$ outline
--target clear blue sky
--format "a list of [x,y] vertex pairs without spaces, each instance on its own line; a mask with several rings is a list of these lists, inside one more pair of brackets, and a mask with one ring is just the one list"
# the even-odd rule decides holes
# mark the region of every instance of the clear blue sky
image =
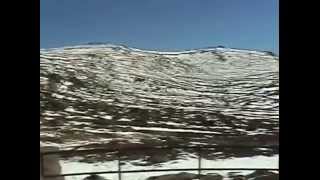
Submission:
[[41,0],[40,31],[40,42],[41,48],[62,47],[60,46],[82,44],[90,42],[99,42],[120,43],[139,48],[146,49],[171,50],[178,50],[221,45],[229,47],[268,50],[278,53],[278,0]]

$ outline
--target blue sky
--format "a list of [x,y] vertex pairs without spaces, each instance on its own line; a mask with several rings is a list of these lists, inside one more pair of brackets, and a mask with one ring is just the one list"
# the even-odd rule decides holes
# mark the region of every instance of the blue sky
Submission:
[[278,53],[278,0],[40,0],[40,42],[41,48],[61,47],[61,46],[82,44],[90,42],[106,42],[126,45],[144,49],[171,50],[179,50],[221,45],[229,47],[251,49],[255,49],[272,51]]

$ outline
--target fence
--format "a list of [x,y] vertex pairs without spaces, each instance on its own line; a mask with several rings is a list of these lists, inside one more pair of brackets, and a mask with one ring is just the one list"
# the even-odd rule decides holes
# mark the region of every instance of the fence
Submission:
[[[109,171],[87,172],[76,173],[58,174],[52,174],[48,175],[42,173],[43,177],[50,178],[65,176],[91,175],[92,174],[111,174],[118,173],[118,179],[121,180],[121,174],[126,173],[152,172],[160,172],[167,171],[165,172],[176,171],[198,171],[199,176],[202,171],[236,171],[255,170],[278,171],[280,170],[277,168],[202,168],[201,165],[202,156],[201,153],[204,149],[210,149],[239,148],[263,148],[276,150],[280,149],[278,145],[266,146],[250,146],[246,145],[240,146],[215,145],[213,146],[180,146],[160,147],[162,146],[154,147],[137,147],[128,149],[114,148],[111,147],[109,148],[85,149],[87,150],[70,150],[56,151],[44,152],[40,153],[41,168],[41,172],[44,173],[44,156],[53,154],[68,155],[81,154],[90,153],[117,152],[118,167],[118,171]],[[190,149],[190,148],[195,150],[198,155],[198,168],[194,168],[164,169],[137,170],[121,170],[121,156],[122,152],[126,151],[127,152],[131,150],[162,149]]]

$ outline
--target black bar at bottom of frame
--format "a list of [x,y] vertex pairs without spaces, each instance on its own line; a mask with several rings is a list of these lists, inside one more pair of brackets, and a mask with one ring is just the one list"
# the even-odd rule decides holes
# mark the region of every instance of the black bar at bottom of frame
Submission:
[[[94,172],[76,173],[65,174],[57,175],[46,175],[43,177],[54,178],[52,177],[71,176],[87,175],[98,174],[105,174],[124,173],[132,173],[151,172],[161,172],[168,171],[166,172],[175,171],[197,171],[200,169],[196,168],[187,169],[162,169],[144,170],[136,170],[120,171],[122,172],[116,171],[106,171]],[[258,170],[275,171],[279,171],[279,169],[275,168],[201,168],[201,171],[249,171]]]

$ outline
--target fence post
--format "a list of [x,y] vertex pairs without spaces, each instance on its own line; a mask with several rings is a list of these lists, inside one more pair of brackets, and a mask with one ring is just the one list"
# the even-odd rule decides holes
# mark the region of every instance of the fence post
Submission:
[[121,162],[120,157],[121,159],[120,149],[118,149],[118,154],[117,152],[118,160],[118,180],[121,180]]
[[201,175],[201,147],[199,147],[198,150],[198,175]]
[[44,170],[44,157],[42,156],[44,156],[41,152],[40,154],[40,180],[43,180]]

